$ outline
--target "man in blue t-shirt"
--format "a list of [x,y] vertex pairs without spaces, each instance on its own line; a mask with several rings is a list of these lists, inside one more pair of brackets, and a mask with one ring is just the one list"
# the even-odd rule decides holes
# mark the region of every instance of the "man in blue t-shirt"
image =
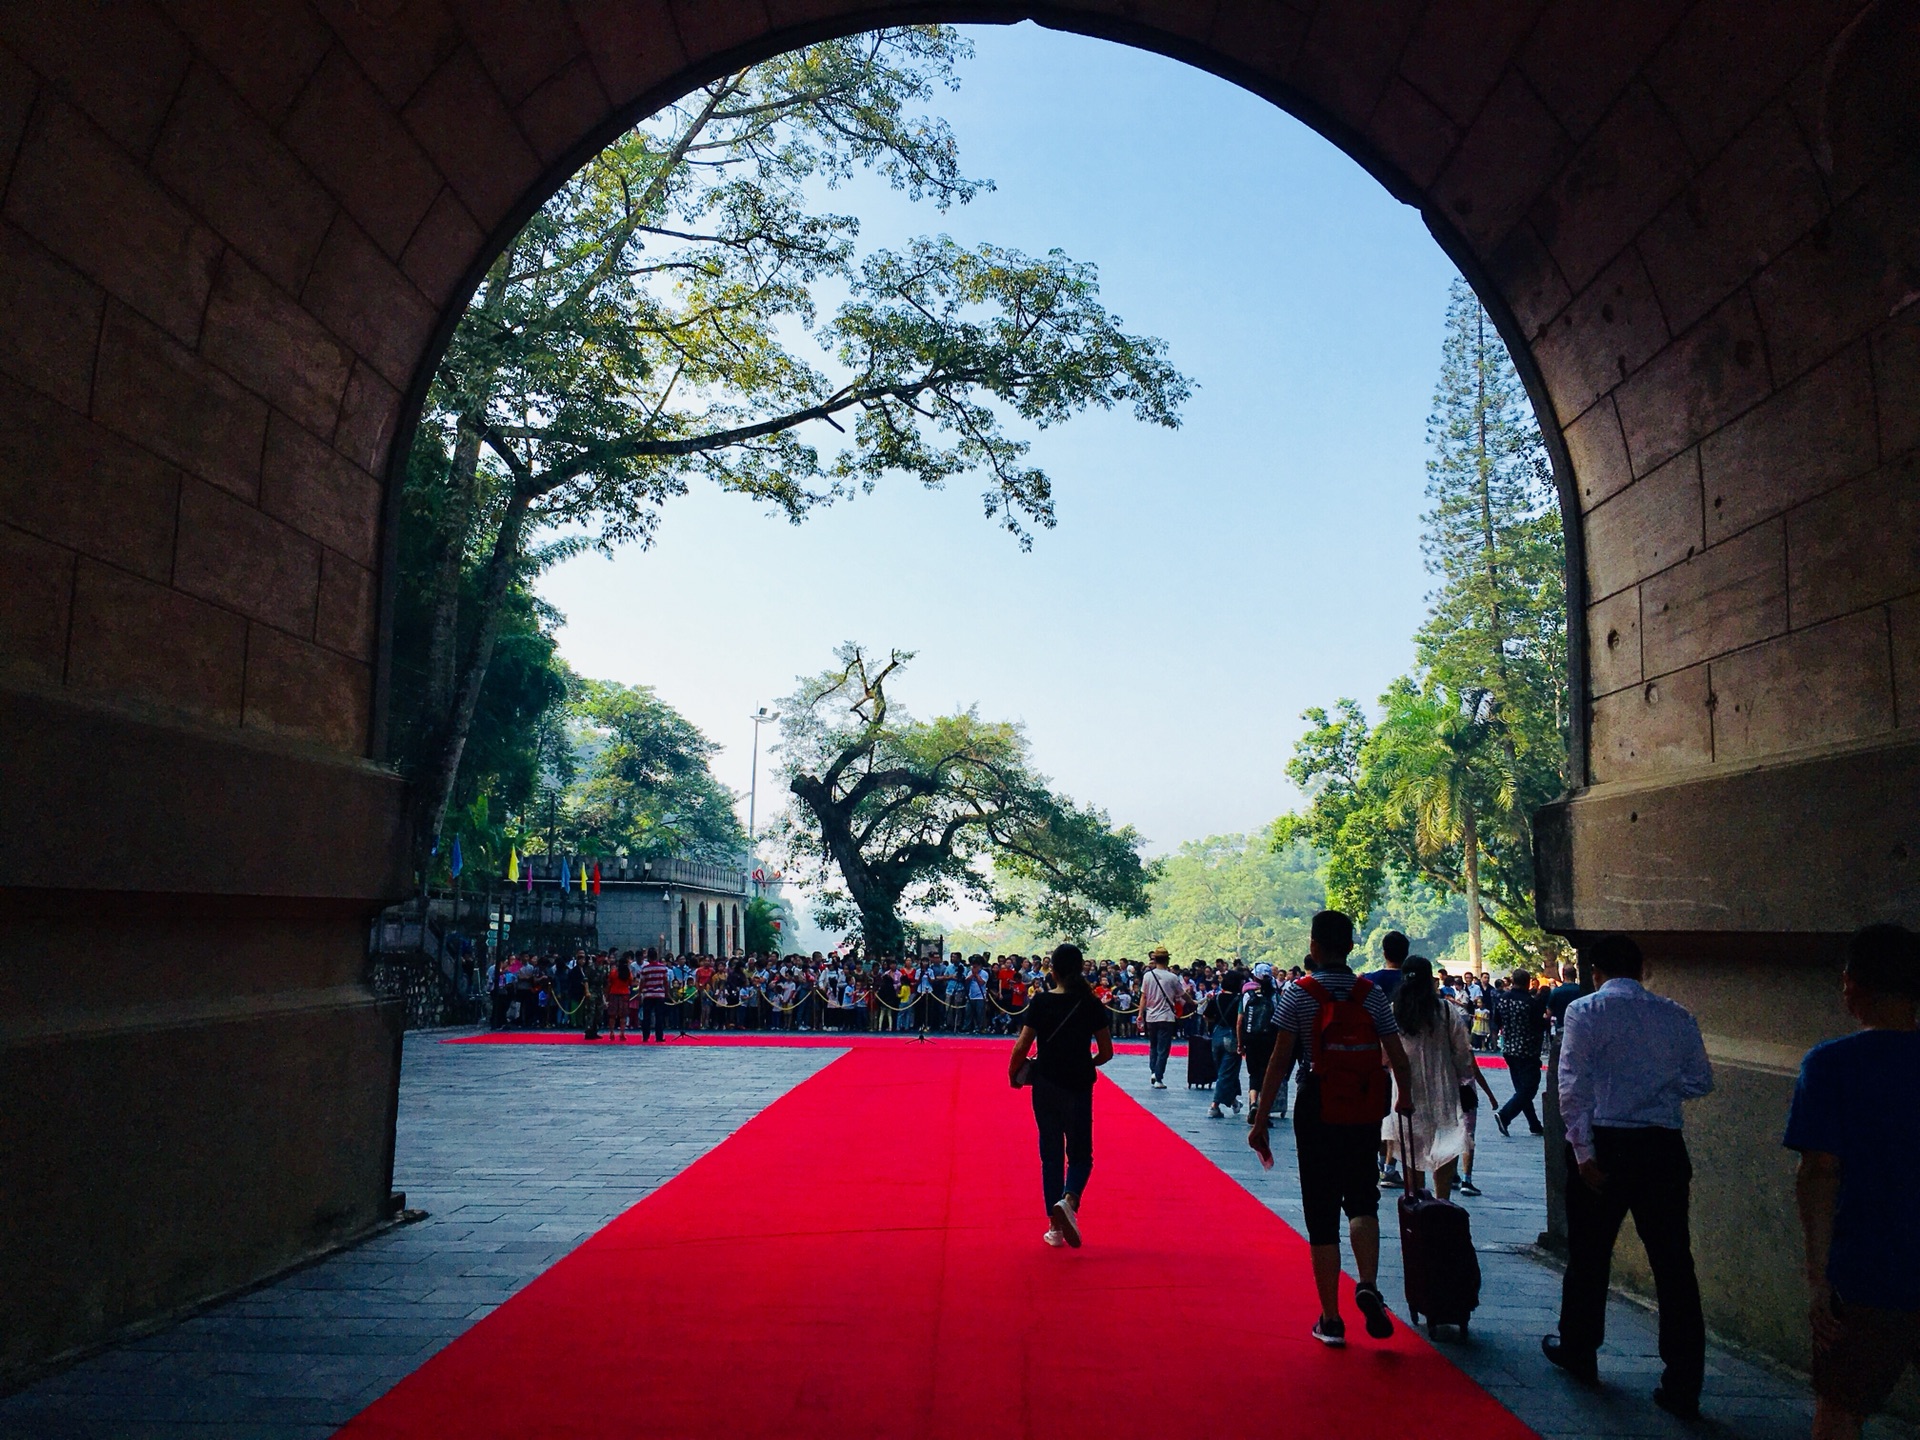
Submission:
[[1785,1147],[1801,1152],[1796,1188],[1806,1250],[1816,1403],[1814,1440],[1850,1440],[1860,1434],[1865,1417],[1882,1407],[1908,1365],[1920,1366],[1920,1228],[1914,1221],[1914,1195],[1920,1191],[1920,1119],[1911,1102],[1920,1085],[1920,1030],[1916,1030],[1916,1000],[1920,998],[1920,941],[1899,925],[1868,926],[1851,937],[1842,984],[1845,1006],[1863,1028],[1853,1035],[1817,1046],[1804,1058],[1784,1138]]

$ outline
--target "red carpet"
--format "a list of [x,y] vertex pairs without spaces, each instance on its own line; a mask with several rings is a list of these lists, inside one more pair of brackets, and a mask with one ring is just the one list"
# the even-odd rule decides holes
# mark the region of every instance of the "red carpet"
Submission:
[[[1115,1085],[1098,1087],[1095,1172],[1085,1208],[1086,1249],[1046,1248],[1031,1117],[1025,1095],[1007,1089],[999,1046],[856,1048],[747,1123],[736,1135],[621,1216],[387,1394],[340,1433],[349,1437],[716,1437],[1098,1437],[1103,1440],[1267,1436],[1401,1439],[1416,1427],[1424,1439],[1517,1440],[1532,1433],[1413,1332],[1329,1352],[1307,1338],[1315,1308],[1302,1239]],[[1147,1354],[1160,1381],[1143,1390],[1139,1370]]]

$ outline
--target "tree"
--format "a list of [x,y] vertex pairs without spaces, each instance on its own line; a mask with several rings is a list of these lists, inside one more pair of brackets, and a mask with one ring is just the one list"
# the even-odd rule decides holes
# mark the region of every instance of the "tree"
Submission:
[[[1368,741],[1365,754],[1385,791],[1385,805],[1400,826],[1411,826],[1414,850],[1425,860],[1458,846],[1461,857],[1460,875],[1467,908],[1470,965],[1478,972],[1483,964],[1480,815],[1489,809],[1496,813],[1512,809],[1512,773],[1500,764],[1492,722],[1442,686],[1422,695],[1402,681],[1389,691],[1385,718]],[[1482,804],[1491,787],[1492,807]]]
[[[1483,711],[1465,710],[1459,698],[1440,686],[1424,693],[1403,676],[1383,696],[1383,720],[1372,726],[1357,703],[1343,698],[1333,715],[1317,707],[1305,714],[1312,727],[1297,745],[1288,773],[1310,798],[1308,809],[1276,821],[1273,844],[1280,848],[1304,839],[1325,856],[1330,902],[1364,921],[1395,887],[1425,886],[1466,900],[1470,958],[1478,969],[1485,951],[1475,933],[1481,923],[1491,924],[1521,954],[1539,949],[1542,938],[1533,918],[1530,873],[1521,878],[1506,831],[1488,833],[1480,823],[1486,814],[1505,814],[1512,806],[1513,782],[1495,729]],[[1499,855],[1501,864],[1488,866],[1489,855]]]
[[736,861],[747,852],[747,838],[735,812],[735,796],[712,776],[708,761],[718,749],[699,729],[647,687],[581,679],[570,711],[577,777],[561,801],[559,831],[569,845],[583,852],[650,858],[677,856],[721,862]]
[[757,896],[749,901],[743,912],[744,948],[748,954],[778,953],[783,949],[781,931],[775,927],[782,917],[779,909],[773,902],[762,896]]
[[1429,422],[1428,511],[1423,548],[1429,570],[1442,581],[1417,637],[1419,671],[1428,682],[1447,686],[1471,707],[1484,709],[1515,781],[1515,803],[1494,819],[1522,835],[1534,809],[1565,789],[1568,721],[1564,535],[1544,441],[1511,361],[1482,305],[1463,280],[1451,286],[1441,373]]
[[1566,612],[1563,535],[1543,442],[1516,373],[1483,308],[1463,281],[1450,292],[1442,365],[1429,422],[1428,511],[1423,546],[1428,568],[1440,580],[1417,638],[1417,669],[1388,688],[1377,728],[1353,700],[1304,712],[1310,728],[1299,740],[1288,772],[1309,796],[1309,809],[1277,825],[1276,844],[1307,838],[1324,852],[1332,901],[1364,918],[1394,886],[1424,886],[1465,898],[1471,960],[1482,963],[1481,923],[1492,924],[1518,952],[1536,951],[1546,942],[1533,916],[1530,816],[1565,787],[1568,711],[1565,670]]
[[[464,842],[465,863],[475,871],[503,871],[524,813],[538,805],[541,791],[565,787],[573,778],[572,744],[567,732],[567,707],[577,679],[558,654],[557,630],[562,617],[517,578],[502,599],[492,664],[477,698],[458,782],[449,804]],[[426,674],[431,646],[433,575],[439,560],[431,511],[441,503],[449,458],[444,449],[416,446],[403,488],[393,641],[393,749],[409,773],[417,773],[422,754],[432,743],[437,721],[427,710]],[[451,846],[444,845],[420,864],[419,884],[446,880]],[[454,576],[469,620],[480,583],[478,568],[469,564]]]
[[1182,961],[1226,958],[1246,967],[1263,960],[1278,965],[1297,964],[1306,952],[1311,916],[1327,903],[1320,857],[1305,843],[1275,848],[1261,835],[1223,835],[1185,843],[1167,859],[1151,886],[1151,912],[1143,918],[1119,920],[1101,936],[1101,953],[1108,958],[1142,957],[1155,945],[1164,945]]
[[1105,913],[1143,914],[1150,871],[1139,859],[1139,838],[1131,827],[1114,827],[1105,813],[1057,795],[1034,769],[1019,725],[982,720],[975,709],[918,722],[890,703],[885,686],[912,655],[894,650],[883,663],[849,643],[836,651],[837,667],[805,681],[781,707],[780,765],[801,813],[789,813],[776,832],[795,864],[811,872],[819,891],[815,919],[831,929],[859,925],[868,955],[897,954],[907,936],[901,910],[949,903],[963,895],[990,904],[999,914],[1026,909],[1043,928],[1070,936],[1084,935]]
[[[943,208],[984,187],[962,175],[947,125],[908,110],[953,79],[969,47],[950,27],[910,26],[821,43],[715,79],[607,147],[532,219],[490,268],[431,385],[419,442],[451,455],[439,505],[425,710],[436,722],[416,768],[420,845],[438,837],[513,587],[542,564],[583,547],[650,542],[662,505],[701,476],[798,520],[817,504],[868,489],[887,472],[908,473],[932,488],[972,470],[986,472],[985,511],[1028,544],[1029,526],[1053,524],[1050,483],[1002,418],[1045,429],[1091,406],[1130,405],[1142,421],[1173,426],[1189,388],[1156,339],[1129,335],[1099,303],[1096,271],[1055,251],[1037,258],[987,244],[966,248],[943,236],[857,257],[857,220],[814,209],[817,193],[864,166]],[[817,292],[833,286],[847,295],[829,321],[817,324]],[[823,361],[804,358],[795,342],[812,330]],[[837,449],[824,456],[810,439],[825,427]],[[477,564],[478,593],[465,594],[461,577]]]

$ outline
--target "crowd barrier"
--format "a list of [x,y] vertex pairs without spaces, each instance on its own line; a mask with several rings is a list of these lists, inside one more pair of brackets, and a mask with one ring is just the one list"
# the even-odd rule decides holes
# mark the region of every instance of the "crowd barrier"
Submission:
[[[668,1026],[683,1035],[711,1030],[793,1031],[878,1033],[1016,1033],[1027,1007],[1011,1008],[989,993],[981,1012],[1007,1022],[981,1029],[972,1028],[969,1000],[951,1001],[936,993],[923,994],[902,1007],[874,993],[849,1002],[834,999],[816,986],[785,1004],[757,986],[749,997],[728,1000],[718,992],[687,985],[668,992]],[[555,991],[550,991],[552,1004],[527,1015],[528,1002],[514,992],[522,1013],[506,1022],[510,1027],[583,1029],[589,1005],[596,1007],[596,1029],[605,1027],[604,997],[584,993],[570,1004]],[[1102,1003],[1114,1021],[1115,1035],[1132,1036],[1138,1032],[1139,1005],[1122,1008]],[[636,1029],[641,1008],[637,994],[630,994],[630,1007]],[[1191,1017],[1181,1025],[1183,1032],[1191,1027]]]

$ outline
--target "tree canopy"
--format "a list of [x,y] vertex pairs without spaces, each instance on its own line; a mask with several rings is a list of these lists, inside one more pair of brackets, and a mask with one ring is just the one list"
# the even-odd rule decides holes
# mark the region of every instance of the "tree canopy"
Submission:
[[1296,963],[1305,955],[1311,916],[1325,905],[1326,890],[1319,857],[1304,843],[1276,849],[1264,835],[1232,834],[1187,842],[1165,859],[1151,886],[1151,913],[1143,918],[1119,918],[1102,933],[1098,947],[1103,957],[1143,959],[1155,945],[1164,945],[1181,961],[1226,959],[1247,966],[1263,961],[1285,966]]
[[1137,833],[1058,793],[1033,766],[1024,734],[1017,724],[984,720],[973,708],[924,721],[914,719],[888,698],[885,687],[912,655],[895,650],[882,660],[849,643],[836,652],[837,666],[803,683],[781,706],[781,741],[775,750],[788,787],[796,802],[776,831],[794,869],[814,885],[816,922],[829,929],[859,928],[868,955],[898,954],[907,935],[904,911],[942,905],[964,897],[989,904],[999,914],[1024,912],[1049,931],[1075,937],[1091,931],[1108,913],[1144,914],[1150,869],[1141,862]]
[[648,687],[582,679],[569,712],[577,778],[561,799],[559,833],[568,845],[584,853],[628,855],[641,858],[681,857],[724,862],[740,860],[748,852],[747,838],[735,810],[735,795],[713,777],[708,763],[718,748],[695,726]]
[[[412,513],[432,525],[436,552],[422,713],[435,721],[416,758],[422,844],[438,833],[504,620],[506,596],[541,566],[583,547],[649,542],[664,504],[702,477],[798,521],[816,505],[861,492],[892,471],[934,487],[974,471],[985,476],[984,511],[1023,542],[1054,521],[1051,486],[1022,432],[1054,425],[1089,407],[1129,407],[1142,422],[1174,426],[1189,389],[1158,339],[1130,334],[1099,302],[1096,270],[1055,250],[1038,257],[940,235],[861,255],[856,217],[822,209],[821,195],[862,167],[942,209],[976,195],[987,182],[964,176],[948,125],[914,108],[955,81],[969,45],[950,27],[909,25],[821,43],[716,78],[621,137],[582,168],[507,246],[483,280],[431,385],[418,444],[449,456],[434,503]],[[820,296],[826,289],[844,297],[824,320]]]
[[1365,918],[1396,885],[1456,894],[1466,901],[1470,964],[1484,964],[1481,923],[1491,924],[1516,954],[1537,953],[1548,945],[1534,918],[1530,821],[1534,809],[1565,789],[1567,753],[1566,612],[1563,535],[1544,445],[1510,359],[1473,292],[1457,280],[1450,296],[1442,367],[1429,424],[1428,498],[1424,547],[1428,567],[1439,582],[1417,640],[1417,669],[1393,682],[1381,698],[1377,723],[1351,698],[1304,712],[1310,728],[1297,742],[1288,773],[1309,797],[1309,808],[1276,824],[1276,845],[1308,840],[1325,856],[1331,901]]

